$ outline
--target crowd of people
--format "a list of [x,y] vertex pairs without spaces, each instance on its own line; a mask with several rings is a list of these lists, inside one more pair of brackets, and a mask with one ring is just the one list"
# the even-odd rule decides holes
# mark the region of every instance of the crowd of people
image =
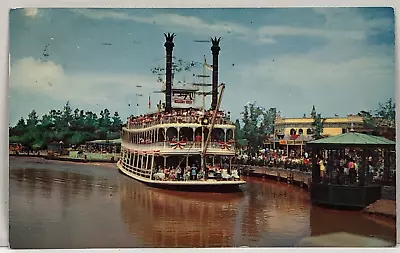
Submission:
[[236,180],[240,179],[238,169],[233,169],[229,174],[227,166],[216,166],[206,165],[208,169],[206,178],[206,172],[204,169],[200,168],[194,164],[191,166],[186,166],[180,167],[179,165],[176,167],[172,166],[167,168],[168,167],[163,167],[159,166],[154,172],[153,177],[154,180],[171,181],[203,181],[207,179],[224,180]]
[[284,150],[278,149],[272,150],[274,149],[266,149],[264,150],[252,155],[244,154],[238,156],[238,163],[242,165],[266,166],[270,167],[274,167],[304,171],[311,171],[311,168],[309,154],[306,152],[300,155],[296,151],[292,151],[288,156]]
[[[238,164],[244,165],[263,166],[307,172],[312,172],[313,161],[319,169],[320,173],[320,181],[339,184],[354,184],[360,181],[360,177],[359,169],[361,162],[361,158],[356,152],[348,152],[344,157],[336,156],[326,157],[320,156],[315,159],[312,159],[309,153],[305,152],[301,155],[295,152],[290,152],[289,156],[284,150],[266,150],[252,155],[252,156],[245,154],[238,156]],[[368,157],[366,161],[365,178],[366,182],[375,182],[382,181],[384,176],[384,160],[382,156],[375,156],[378,158]],[[392,167],[388,176],[389,180],[392,181],[395,179],[395,169]]]
[[[330,157],[326,159],[319,157],[319,159],[317,160],[320,171],[320,180],[324,182],[334,183],[339,184],[355,184],[360,182],[360,176],[362,176],[360,169],[360,166],[362,166],[362,162],[361,157],[354,153],[352,154],[347,154],[344,158],[336,157]],[[379,155],[377,159],[373,159],[373,157],[368,157],[365,163],[364,177],[366,182],[370,183],[382,181],[384,178],[384,159],[381,157]],[[388,177],[390,179],[395,179],[395,169],[390,169]]]
[[[159,124],[174,123],[199,123],[199,120],[203,117],[209,117],[210,122],[214,112],[213,110],[204,110],[204,114],[202,109],[196,109],[190,108],[188,109],[173,109],[171,113],[165,112],[163,111],[150,114],[135,116],[131,116],[128,121],[128,128],[141,128],[148,127]],[[216,119],[215,123],[220,124],[232,124],[229,119],[229,115],[227,115],[222,111],[217,111]]]

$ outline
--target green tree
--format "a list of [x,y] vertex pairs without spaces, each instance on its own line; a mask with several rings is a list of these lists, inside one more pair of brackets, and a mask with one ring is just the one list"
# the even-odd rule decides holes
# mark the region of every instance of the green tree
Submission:
[[70,106],[69,100],[65,105],[63,109],[62,119],[65,127],[67,127],[71,125],[73,119],[72,110]]
[[313,119],[312,128],[312,136],[314,139],[318,139],[322,138],[323,128],[323,119],[321,116],[321,114],[317,114],[316,110],[314,105],[313,104],[312,110],[310,114]]
[[107,128],[109,128],[110,127],[112,122],[111,123],[110,112],[107,108],[105,110],[104,108],[103,115],[101,117],[102,122],[101,126]]
[[32,110],[28,115],[26,123],[29,128],[33,128],[34,127],[39,123],[39,119],[35,110]]
[[396,115],[395,108],[395,104],[391,98],[383,104],[379,103],[378,109],[375,112],[375,116],[381,118],[381,124],[384,125],[391,127],[395,127],[395,113]]
[[86,131],[90,132],[94,132],[97,128],[98,124],[97,119],[97,115],[94,113],[90,111],[86,111],[85,114],[84,127]]
[[119,132],[121,130],[123,123],[118,113],[119,112],[115,112],[112,118],[112,122],[111,126],[112,126],[111,128],[113,132]]
[[240,123],[239,119],[238,118],[235,122],[235,136],[236,140],[243,139],[243,134]]
[[48,143],[54,141],[62,141],[67,144],[74,144],[78,145],[90,140],[99,139],[114,139],[120,137],[120,131],[123,123],[117,111],[112,118],[110,115],[110,111],[107,109],[102,110],[100,119],[95,113],[88,111],[84,111],[77,108],[73,110],[68,101],[62,110],[53,109],[39,118],[35,110],[30,112],[26,119],[21,118],[14,127],[9,127],[9,138],[10,142],[18,142],[29,148],[45,148]]
[[263,124],[262,126],[264,131],[264,127],[265,129],[265,133],[268,134],[273,134],[275,130],[275,121],[277,113],[276,108],[271,108],[266,111],[263,112]]
[[240,114],[244,117],[242,119],[243,125],[242,132],[243,136],[248,142],[248,146],[251,152],[257,151],[259,147],[263,142],[267,134],[272,134],[274,131],[274,126],[276,115],[276,108],[271,108],[267,110],[261,107],[255,105],[255,103],[250,103],[244,107],[244,111]]
[[17,123],[15,127],[10,127],[9,130],[9,135],[12,136],[22,136],[26,130],[26,125],[25,120],[22,116],[19,121]]
[[79,113],[80,111],[77,107],[74,111],[74,120],[78,120],[79,118]]
[[321,114],[317,114],[312,124],[313,128],[312,127],[313,133],[313,137],[314,139],[318,139],[322,138],[323,126],[323,120],[321,116]]
[[311,117],[315,119],[317,115],[316,112],[315,106],[313,105],[311,113],[310,112]]
[[365,111],[363,110],[358,113],[358,116],[361,116],[363,119],[363,124],[365,128],[373,129],[375,130],[377,126],[376,125],[376,121],[375,121],[371,112],[372,111]]

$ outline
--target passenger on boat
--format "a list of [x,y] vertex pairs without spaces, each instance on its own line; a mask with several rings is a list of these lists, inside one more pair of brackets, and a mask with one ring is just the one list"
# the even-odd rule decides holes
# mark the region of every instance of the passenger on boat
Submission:
[[187,170],[185,174],[185,181],[189,181],[190,179],[190,170]]
[[239,174],[238,176],[238,172],[235,168],[232,172],[232,176],[234,180],[239,179],[240,179]]
[[217,180],[220,180],[222,177],[221,168],[217,167],[215,171],[215,176]]
[[182,172],[180,166],[178,165],[176,169],[176,177],[179,182],[181,180]]
[[221,178],[225,180],[227,180],[231,179],[231,175],[228,174],[227,169],[223,169],[221,174]]
[[202,140],[202,136],[201,135],[197,135],[195,138],[196,143],[197,142],[201,142]]
[[201,169],[197,175],[197,180],[204,180],[204,176],[205,174],[203,169]]
[[176,180],[176,173],[174,168],[172,167],[169,172],[169,180],[173,180],[172,181]]
[[197,167],[193,164],[191,168],[191,180],[196,180],[197,171]]

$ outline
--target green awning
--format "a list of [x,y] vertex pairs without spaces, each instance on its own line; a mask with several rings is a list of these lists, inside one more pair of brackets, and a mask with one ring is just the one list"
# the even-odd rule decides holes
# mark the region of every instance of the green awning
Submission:
[[354,147],[363,147],[368,146],[373,147],[371,146],[380,147],[388,147],[395,146],[395,142],[390,140],[383,137],[370,135],[361,133],[353,132],[349,132],[335,136],[329,137],[308,142],[307,145],[313,147],[328,147],[332,146],[339,147],[337,146],[347,147],[345,146]]

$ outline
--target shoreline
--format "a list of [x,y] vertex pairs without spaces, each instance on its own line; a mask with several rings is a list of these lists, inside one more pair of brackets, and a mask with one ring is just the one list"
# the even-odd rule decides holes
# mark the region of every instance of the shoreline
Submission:
[[65,157],[61,157],[61,159],[56,159],[60,157],[49,157],[46,155],[27,155],[25,154],[21,155],[9,154],[9,159],[12,157],[18,158],[31,159],[43,159],[46,161],[52,161],[62,163],[70,163],[86,165],[90,165],[103,166],[108,168],[112,167],[117,169],[116,162],[118,161],[111,162],[110,160],[90,159],[84,160],[84,159]]
[[90,159],[78,158],[62,156],[51,156],[39,154],[40,155],[34,154],[30,155],[24,154],[17,154],[19,155],[13,154],[9,154],[9,157],[20,157],[39,158],[43,158],[47,160],[66,161],[80,163],[109,163],[107,164],[117,163],[118,160],[104,159]]

